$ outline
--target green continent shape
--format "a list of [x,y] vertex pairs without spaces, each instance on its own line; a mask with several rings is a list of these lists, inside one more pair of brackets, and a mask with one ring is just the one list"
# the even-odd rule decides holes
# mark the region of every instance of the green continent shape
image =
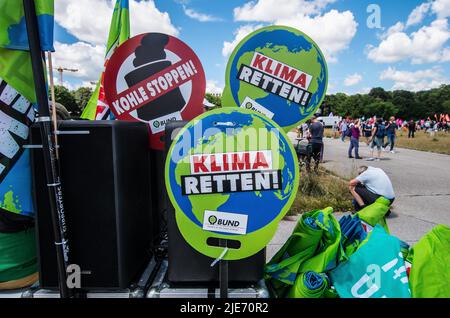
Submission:
[[[313,47],[308,51],[304,50],[299,52],[291,52],[286,46],[278,45],[273,46],[270,42],[264,47],[256,48],[255,51],[275,59],[304,72],[314,77],[313,78],[307,90],[313,93],[315,93],[318,89],[322,71],[321,65],[318,61],[319,57],[317,50]],[[261,89],[254,89],[257,88],[248,83],[241,81],[240,84],[238,94],[239,103],[241,103],[247,96],[255,100],[266,97],[270,94]],[[250,65],[254,52],[246,52],[239,59],[237,65],[238,69],[243,64]],[[311,110],[303,107],[298,107],[300,114],[303,115]],[[287,105],[291,106],[293,102],[287,101]],[[252,93],[248,94],[250,90]]]
[[[230,195],[224,194],[217,193],[219,194],[201,195],[192,195],[188,198],[191,203],[192,207],[192,211],[198,220],[199,222],[203,223],[203,215],[205,210],[217,210],[219,206],[225,203],[228,199]],[[190,167],[189,160],[184,161],[190,155],[198,153],[204,153],[204,149],[203,138],[202,138],[199,143],[196,147],[191,149],[185,158],[181,159],[184,162],[180,162],[176,167],[175,174],[177,184],[181,186],[181,176],[190,175]],[[210,138],[217,141],[224,138],[222,133],[211,136]]]
[[[269,93],[268,93],[261,89],[259,89],[252,85],[243,81],[240,81],[238,96],[239,101],[237,106],[240,107],[241,104],[247,96],[253,99],[254,100],[268,96]],[[242,64],[249,65],[250,65],[254,52],[247,52],[242,55],[239,59],[237,65],[238,71]],[[250,90],[253,93],[249,94]]]
[[[318,53],[314,47],[313,47],[308,51],[303,50],[299,52],[294,52],[290,51],[286,46],[278,46],[280,45],[273,46],[270,44],[263,48],[257,48],[256,51],[275,59],[281,61],[286,64],[294,68],[302,71],[314,77],[313,78],[307,90],[315,94],[319,86],[319,81],[318,81],[322,71],[321,65],[318,61],[319,58]],[[305,112],[303,107],[299,107],[300,112],[303,116]],[[289,106],[293,103],[288,102]]]
[[16,206],[16,202],[18,205],[18,198],[14,199],[14,195],[12,189],[4,194],[3,202],[0,201],[0,208],[2,208],[8,211],[14,213],[19,214],[23,211],[20,208],[20,206]]

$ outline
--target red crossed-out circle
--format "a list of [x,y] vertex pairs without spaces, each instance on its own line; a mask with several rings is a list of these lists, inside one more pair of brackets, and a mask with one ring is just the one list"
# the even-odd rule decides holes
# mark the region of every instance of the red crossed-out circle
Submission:
[[[125,60],[135,53],[136,49],[141,45],[141,41],[144,36],[157,36],[162,34],[154,33],[144,33],[131,38],[118,47],[113,54],[107,64],[104,75],[104,83],[105,97],[112,111],[117,119],[121,120],[136,121],[141,121],[129,113],[132,111],[124,111],[119,113],[115,107],[113,107],[113,101],[117,102],[119,98],[140,88],[145,89],[147,83],[170,70],[182,65],[187,62],[192,61],[190,65],[194,67],[196,72],[185,81],[180,81],[179,85],[174,84],[173,86],[160,95],[158,95],[154,98],[147,94],[149,98],[148,102],[158,98],[187,82],[191,82],[191,89],[190,96],[186,98],[184,107],[180,111],[182,120],[191,120],[203,112],[203,100],[205,95],[206,85],[205,73],[199,59],[192,49],[183,42],[175,37],[167,35],[169,39],[167,44],[164,49],[173,53],[181,59],[180,61],[155,74],[154,74],[130,87],[122,92],[117,92],[117,83],[120,69]],[[160,150],[164,149],[164,141],[163,143],[164,130],[156,133],[149,129],[150,143],[151,148]],[[146,106],[144,101],[141,105],[136,106],[135,110],[141,107],[170,107],[161,103],[154,103],[150,106]]]

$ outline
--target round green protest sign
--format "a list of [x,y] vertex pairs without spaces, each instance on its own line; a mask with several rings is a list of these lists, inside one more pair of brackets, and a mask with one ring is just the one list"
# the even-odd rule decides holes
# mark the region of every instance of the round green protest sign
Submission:
[[229,249],[223,259],[232,260],[245,258],[255,254],[267,245],[275,233],[279,222],[291,206],[297,192],[299,179],[298,162],[290,140],[275,122],[256,112],[240,108],[225,108],[207,112],[188,123],[178,134],[171,146],[166,161],[165,175],[167,192],[174,207],[177,225],[185,240],[195,249],[201,253],[213,258],[219,257],[224,248],[217,245],[218,238],[228,240]]
[[274,121],[287,131],[308,119],[318,110],[326,94],[328,78],[328,73],[325,59],[320,49],[314,41],[301,31],[293,28],[281,26],[270,26],[255,31],[242,40],[236,47],[231,55],[227,65],[224,93],[222,99],[222,105],[230,107],[239,107],[253,110],[263,114]]

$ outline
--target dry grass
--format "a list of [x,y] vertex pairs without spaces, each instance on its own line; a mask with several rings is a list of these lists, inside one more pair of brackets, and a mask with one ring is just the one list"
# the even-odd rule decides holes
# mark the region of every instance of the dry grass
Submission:
[[435,136],[430,136],[430,134],[425,132],[421,131],[416,132],[415,138],[408,138],[408,133],[403,131],[398,133],[396,143],[398,147],[411,149],[445,154],[450,155],[450,133],[440,132],[435,134]]
[[334,211],[348,211],[352,209],[351,196],[348,190],[347,181],[333,175],[326,171],[321,170],[318,175],[313,173],[312,174],[302,173],[300,180],[299,191],[289,214],[293,215],[318,209],[322,209],[326,207],[333,207]]
[[[424,151],[446,154],[450,155],[450,133],[440,132],[435,134],[435,136],[430,136],[430,134],[423,131],[417,131],[414,138],[408,138],[408,131],[401,131],[397,132],[396,147]],[[333,133],[331,129],[325,129],[324,136],[329,138],[333,138]]]

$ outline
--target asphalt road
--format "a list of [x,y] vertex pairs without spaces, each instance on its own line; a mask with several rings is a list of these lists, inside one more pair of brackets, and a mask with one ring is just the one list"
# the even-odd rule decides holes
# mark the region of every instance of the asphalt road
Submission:
[[[347,159],[348,140],[344,143],[340,139],[336,140],[325,138],[324,162],[323,166],[334,173],[346,178],[355,177],[358,166],[363,165],[378,167],[383,169],[391,179],[396,195],[392,214],[387,220],[391,234],[412,245],[437,224],[445,224],[450,226],[450,156],[406,149],[397,149],[395,154],[383,152],[381,161],[372,161]],[[289,236],[296,223],[291,221],[282,221],[276,235],[268,247],[267,252],[268,260],[276,252]],[[370,156],[369,147],[361,141],[360,148],[360,156],[366,158]]]

